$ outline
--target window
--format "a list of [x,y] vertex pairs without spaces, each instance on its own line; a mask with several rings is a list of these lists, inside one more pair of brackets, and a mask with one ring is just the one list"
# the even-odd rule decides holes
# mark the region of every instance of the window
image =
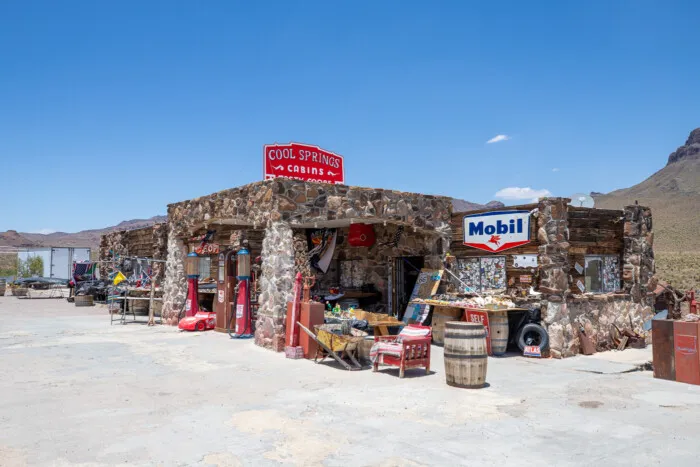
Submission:
[[502,289],[506,288],[506,256],[490,256],[488,257],[463,258],[457,259],[457,267],[456,274],[464,284],[454,281],[459,290],[463,290],[465,284],[470,288],[478,292]]
[[199,256],[199,270],[200,280],[203,279],[211,277],[211,257],[207,256]]
[[620,261],[618,256],[610,255],[599,255],[595,256],[585,256],[585,291],[593,293],[605,293],[614,292],[620,289]]

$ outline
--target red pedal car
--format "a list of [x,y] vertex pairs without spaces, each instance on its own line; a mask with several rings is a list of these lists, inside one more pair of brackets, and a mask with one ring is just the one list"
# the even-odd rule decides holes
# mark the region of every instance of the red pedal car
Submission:
[[184,318],[180,320],[178,325],[179,329],[187,331],[202,331],[214,329],[216,322],[216,313],[212,312],[200,311],[193,316]]

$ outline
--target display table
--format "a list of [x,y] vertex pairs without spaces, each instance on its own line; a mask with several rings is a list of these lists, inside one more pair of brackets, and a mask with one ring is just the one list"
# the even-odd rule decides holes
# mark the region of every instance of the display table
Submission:
[[[163,298],[148,297],[130,296],[130,293],[134,290],[127,290],[123,296],[108,296],[108,302],[120,302],[120,312],[117,320],[114,320],[114,314],[110,308],[110,325],[115,321],[118,321],[122,324],[126,324],[127,304],[127,300],[140,301],[148,301],[152,304],[154,302],[162,302]],[[136,320],[136,316],[132,307],[131,312],[134,323]],[[162,314],[159,318],[159,324],[162,324]],[[144,290],[142,289],[134,289],[137,290]]]

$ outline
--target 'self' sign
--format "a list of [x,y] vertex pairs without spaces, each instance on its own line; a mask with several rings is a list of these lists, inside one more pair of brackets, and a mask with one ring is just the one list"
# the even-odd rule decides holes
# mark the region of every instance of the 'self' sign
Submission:
[[490,252],[498,252],[513,248],[530,242],[530,218],[529,211],[514,210],[510,211],[497,211],[467,215],[463,217],[464,244],[471,247]]
[[281,177],[321,183],[344,184],[344,172],[343,157],[315,146],[296,143],[264,145],[264,179],[269,179]]
[[492,356],[491,343],[490,327],[489,323],[488,312],[484,310],[480,310],[470,309],[466,308],[463,316],[463,320],[471,323],[475,323],[484,325],[486,333],[487,354]]

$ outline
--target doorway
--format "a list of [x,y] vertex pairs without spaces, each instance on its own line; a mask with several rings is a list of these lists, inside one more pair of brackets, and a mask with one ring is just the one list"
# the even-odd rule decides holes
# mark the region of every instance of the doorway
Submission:
[[394,290],[393,310],[390,311],[400,320],[402,319],[420,272],[424,265],[424,257],[418,256],[412,256],[410,257],[398,257],[394,259],[394,268],[393,281],[395,285]]

